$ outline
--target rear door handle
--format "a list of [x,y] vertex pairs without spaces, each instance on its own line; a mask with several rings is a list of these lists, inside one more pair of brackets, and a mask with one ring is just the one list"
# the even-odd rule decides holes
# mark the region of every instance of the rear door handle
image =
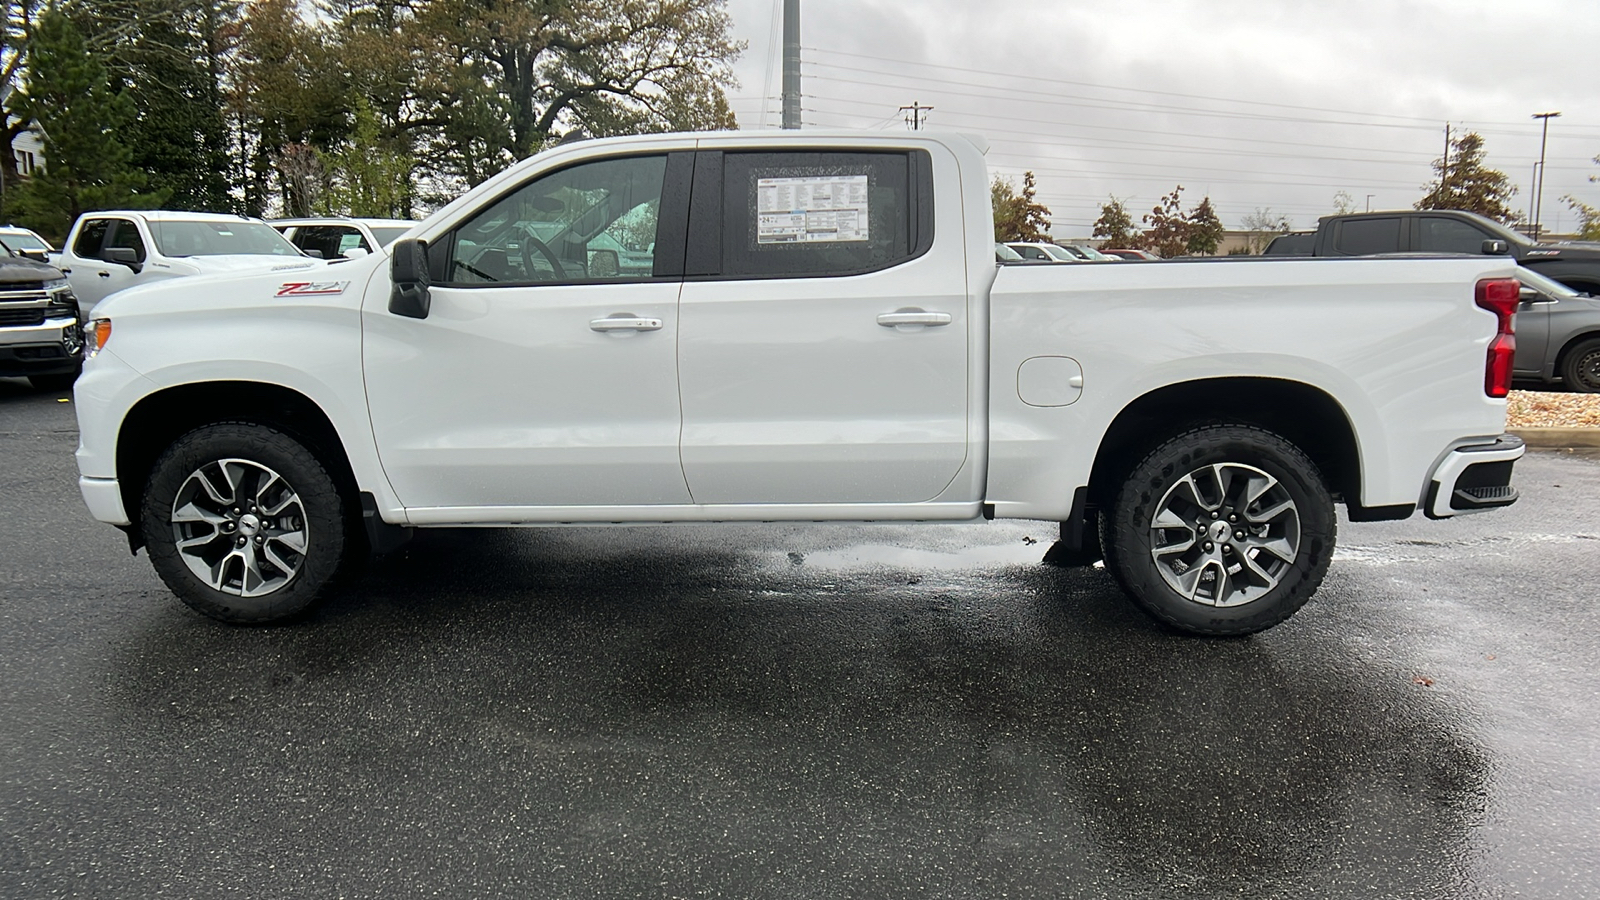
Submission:
[[878,315],[877,322],[880,326],[891,327],[912,325],[933,326],[941,326],[951,324],[953,317],[948,313],[908,308]]
[[629,314],[614,314],[614,315],[590,321],[589,326],[593,331],[600,332],[629,331],[651,331],[660,330],[663,326],[663,320],[658,318],[640,317]]

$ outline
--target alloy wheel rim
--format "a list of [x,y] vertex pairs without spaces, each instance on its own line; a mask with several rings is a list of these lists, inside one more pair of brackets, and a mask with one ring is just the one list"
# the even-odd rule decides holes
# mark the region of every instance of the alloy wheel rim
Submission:
[[310,546],[310,533],[303,502],[290,484],[271,468],[250,460],[229,458],[203,464],[185,479],[173,501],[170,521],[177,552],[193,574],[215,591],[245,597],[259,597],[278,591],[290,583],[302,568]]
[[1193,470],[1171,486],[1156,507],[1149,525],[1151,556],[1165,583],[1188,601],[1210,607],[1233,607],[1256,601],[1276,587],[1294,565],[1302,537],[1298,508],[1280,480],[1257,467],[1236,463],[1218,463]]

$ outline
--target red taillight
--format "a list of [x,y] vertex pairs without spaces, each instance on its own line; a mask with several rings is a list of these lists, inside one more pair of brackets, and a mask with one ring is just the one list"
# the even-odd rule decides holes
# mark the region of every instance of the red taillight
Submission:
[[1514,278],[1480,280],[1476,286],[1475,301],[1477,306],[1497,315],[1497,333],[1488,348],[1485,377],[1485,392],[1489,397],[1500,398],[1507,396],[1511,386],[1515,352],[1514,315],[1520,302],[1520,283]]

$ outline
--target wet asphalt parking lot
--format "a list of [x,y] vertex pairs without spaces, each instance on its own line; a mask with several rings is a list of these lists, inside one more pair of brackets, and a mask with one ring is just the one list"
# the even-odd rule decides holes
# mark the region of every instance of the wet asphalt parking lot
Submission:
[[1341,525],[1341,548],[1318,598],[1286,625],[1246,640],[1205,640],[1167,634],[1127,605],[1104,572],[1043,566],[1054,526],[1034,521],[947,526],[719,526],[426,532],[301,624],[258,629],[221,626],[183,608],[113,530],[90,520],[76,492],[72,405],[0,379],[0,897],[719,897],[723,898],[1078,897],[1600,897],[1600,459],[1534,453],[1517,466],[1522,501],[1507,511],[1455,521]]

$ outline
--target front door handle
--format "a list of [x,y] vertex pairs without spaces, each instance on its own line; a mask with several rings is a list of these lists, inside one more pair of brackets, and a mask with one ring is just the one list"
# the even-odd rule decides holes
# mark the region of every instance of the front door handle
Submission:
[[589,326],[593,331],[600,332],[631,331],[635,332],[660,330],[663,326],[663,320],[658,318],[641,317],[623,313],[589,321]]
[[913,308],[906,308],[897,311],[878,315],[876,320],[879,325],[887,327],[908,326],[942,326],[950,324],[954,320],[951,314],[943,312],[929,311]]
[[101,271],[96,274],[102,278],[110,278],[111,276],[108,271]]

